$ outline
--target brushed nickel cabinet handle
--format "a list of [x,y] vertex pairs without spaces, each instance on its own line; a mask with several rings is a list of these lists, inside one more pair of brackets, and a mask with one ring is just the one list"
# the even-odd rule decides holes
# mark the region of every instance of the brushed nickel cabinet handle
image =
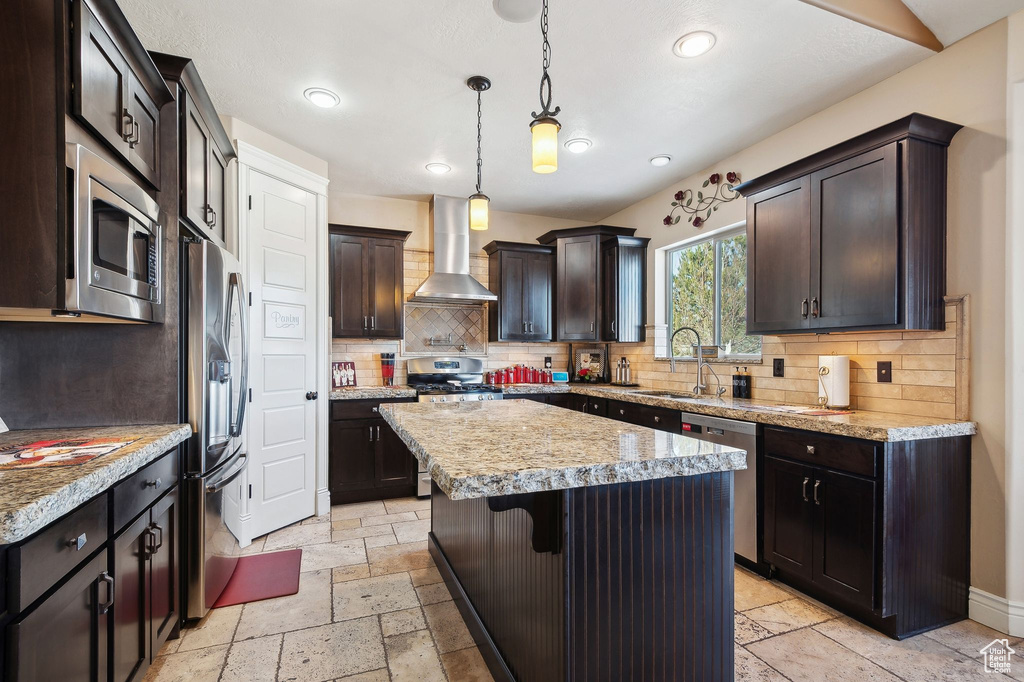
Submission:
[[811,301],[812,311],[812,317],[817,318],[820,316],[820,310],[819,303],[817,297],[813,297]]
[[806,319],[808,315],[808,306],[809,302],[807,298],[803,298],[801,305],[801,316]]
[[813,496],[815,505],[820,505],[821,503],[819,496],[819,487],[821,483],[821,480],[816,480],[813,487]]
[[108,589],[106,602],[98,604],[98,610],[100,615],[108,613],[114,604],[115,592],[115,586],[113,578],[104,570],[100,575],[98,581],[106,584]]
[[130,142],[131,134],[132,136],[134,118],[127,108],[123,108],[122,117],[122,125],[121,136],[126,142]]
[[595,324],[596,323],[592,322],[590,324],[590,331],[593,332],[594,332],[595,328]]
[[808,493],[807,487],[810,481],[810,477],[804,477],[802,485],[802,494],[804,502],[809,502],[810,500]]

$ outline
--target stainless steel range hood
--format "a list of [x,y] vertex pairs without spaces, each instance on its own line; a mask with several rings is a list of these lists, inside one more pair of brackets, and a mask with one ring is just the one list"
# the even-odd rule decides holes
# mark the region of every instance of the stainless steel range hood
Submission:
[[455,303],[463,302],[478,303],[497,300],[496,296],[470,275],[469,260],[469,202],[466,198],[435,195],[431,198],[430,215],[433,237],[434,270],[409,300],[416,302]]

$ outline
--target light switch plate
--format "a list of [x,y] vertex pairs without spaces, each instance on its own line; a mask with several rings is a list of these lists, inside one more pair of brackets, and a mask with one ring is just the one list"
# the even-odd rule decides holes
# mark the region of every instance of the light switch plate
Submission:
[[882,383],[892,383],[892,361],[879,361],[877,364],[877,382]]

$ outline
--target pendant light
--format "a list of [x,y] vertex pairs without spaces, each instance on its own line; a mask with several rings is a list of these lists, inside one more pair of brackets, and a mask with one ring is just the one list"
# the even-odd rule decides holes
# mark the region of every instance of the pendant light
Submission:
[[550,64],[551,47],[548,38],[548,0],[543,0],[540,22],[543,40],[542,49],[542,65],[543,71],[539,90],[541,109],[540,113],[532,112],[533,120],[530,126],[532,133],[532,162],[534,172],[545,174],[555,172],[557,168],[557,153],[558,147],[557,134],[560,129],[560,123],[554,118],[560,111],[560,107],[550,110],[552,95],[551,81],[548,71]]
[[481,93],[490,88],[491,82],[484,76],[472,76],[467,81],[468,87],[477,92],[477,173],[476,192],[469,197],[470,229],[478,231],[484,231],[488,229],[489,215],[489,197],[482,193],[481,187],[482,175],[482,112]]

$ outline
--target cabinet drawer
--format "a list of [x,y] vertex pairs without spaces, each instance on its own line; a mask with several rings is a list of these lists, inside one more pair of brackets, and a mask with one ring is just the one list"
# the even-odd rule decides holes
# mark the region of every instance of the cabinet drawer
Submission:
[[397,403],[416,402],[416,398],[391,398],[387,399],[351,400],[337,400],[331,401],[331,420],[360,419],[379,419],[379,405],[387,403]]
[[877,458],[879,446],[871,442],[822,435],[811,432],[766,428],[764,432],[765,454],[780,456],[814,465],[875,478],[877,470]]
[[25,608],[104,544],[108,535],[108,495],[102,494],[53,524],[9,552],[8,581],[8,610],[13,613]]
[[607,416],[613,419],[639,425],[642,421],[641,415],[643,406],[639,404],[615,400],[610,400],[608,403],[608,409]]
[[153,503],[162,495],[176,484],[178,479],[178,463],[177,450],[174,449],[149,464],[113,488],[113,512],[115,533]]
[[682,419],[679,411],[660,407],[643,405],[641,408],[641,424],[650,428],[675,433],[682,433]]

